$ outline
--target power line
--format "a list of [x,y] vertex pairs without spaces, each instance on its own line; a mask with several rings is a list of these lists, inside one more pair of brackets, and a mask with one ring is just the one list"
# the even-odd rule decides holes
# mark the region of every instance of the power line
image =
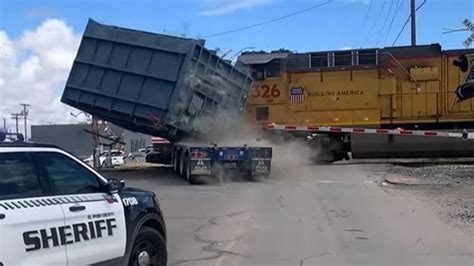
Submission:
[[[404,30],[409,21],[410,21],[411,15],[409,15],[406,20],[402,28],[398,34],[396,38],[392,44],[393,47],[396,43],[398,39]],[[424,0],[415,10],[415,12],[419,10],[427,1],[428,0]]]
[[380,37],[381,37],[383,33],[387,22],[389,17],[390,17],[390,14],[394,7],[395,0],[388,0],[390,1],[390,5],[389,7],[383,23],[383,25],[380,31],[380,35],[379,33],[378,36],[375,46],[379,46],[378,45],[380,41]]
[[364,28],[368,18],[373,5],[374,0],[370,0],[370,3],[367,11],[365,16],[363,20],[362,27],[363,30]]
[[[373,29],[377,26],[378,22],[380,19],[387,2],[387,0],[384,0],[382,6],[376,19],[374,22],[372,27],[371,28]],[[366,39],[370,37],[370,29],[367,34],[368,37],[364,39]]]
[[30,119],[32,118],[27,118],[27,120],[37,124],[40,124],[41,126],[42,123],[36,120]]
[[326,5],[334,1],[335,0],[328,0],[328,1],[315,5],[299,11],[295,12],[279,17],[262,22],[238,28],[235,29],[222,32],[208,35],[206,36],[202,36],[205,38],[214,37],[228,34],[242,31],[261,26],[271,23],[286,19],[291,17],[296,16],[301,14]]
[[[367,21],[373,6],[373,2],[376,0],[370,0],[369,6],[367,11],[365,15],[362,23],[361,31],[362,33],[365,29],[366,23]],[[354,48],[356,45],[360,40],[360,38],[357,39],[359,39],[358,41],[354,41],[353,46]]]
[[400,9],[403,2],[403,0],[397,0],[397,4],[395,8],[395,11],[388,28],[387,33],[385,36],[384,41],[383,39],[383,44],[385,44],[387,40],[389,35],[390,35],[391,29],[393,25],[395,18],[398,14]]
[[410,17],[412,16],[409,15],[404,24],[402,28],[398,34],[396,38],[392,44],[393,47],[404,30],[410,20]]
[[447,34],[455,32],[464,31],[469,31],[469,29],[465,28],[456,28],[458,29],[447,28],[443,27],[443,33],[441,34]]

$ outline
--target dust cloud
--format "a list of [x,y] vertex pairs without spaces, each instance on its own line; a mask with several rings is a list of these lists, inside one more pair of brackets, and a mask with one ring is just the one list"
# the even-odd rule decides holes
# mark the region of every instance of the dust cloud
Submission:
[[314,164],[315,159],[319,156],[320,150],[317,146],[304,139],[284,139],[280,137],[271,136],[260,127],[245,122],[243,118],[239,118],[235,124],[231,127],[225,128],[218,128],[214,131],[209,132],[206,136],[205,141],[209,143],[215,143],[219,146],[236,146],[241,147],[244,145],[251,147],[272,147],[272,167],[270,179],[281,180],[290,180],[313,174],[307,171],[309,168],[304,166],[310,164]]
[[[181,93],[179,101],[182,105],[177,105],[175,109],[178,124],[187,127],[194,137],[181,140],[180,142],[197,143],[214,143],[220,146],[236,146],[241,147],[245,145],[257,147],[272,147],[273,153],[271,179],[293,179],[303,175],[312,174],[303,172],[307,167],[302,166],[312,163],[319,153],[319,149],[313,145],[309,145],[308,140],[284,140],[280,138],[275,138],[264,132],[261,126],[249,124],[243,117],[239,99],[232,98],[227,82],[218,77],[212,76],[207,78],[212,81],[213,86],[209,86],[198,77],[194,76],[189,76],[185,79],[185,83],[189,90]],[[215,99],[218,104],[211,108],[195,96],[197,92]],[[203,110],[207,112],[203,114]]]
[[319,149],[315,146],[310,146],[306,143],[302,141],[289,141],[289,142],[273,145],[272,173],[270,178],[280,180],[285,179],[289,179],[293,180],[305,176],[310,176],[314,173],[308,172],[313,168],[304,167],[305,165],[314,164],[314,159],[319,155]]
[[[240,103],[240,99],[236,99],[227,88],[230,85],[226,81],[219,77],[212,75],[207,76],[206,81],[195,75],[188,75],[184,80],[185,90],[180,90],[176,102],[172,111],[171,122],[179,128],[189,132],[191,135],[202,136],[222,134],[221,130],[231,128],[234,122],[240,120],[240,110],[242,107]],[[205,101],[204,95],[213,101]]]

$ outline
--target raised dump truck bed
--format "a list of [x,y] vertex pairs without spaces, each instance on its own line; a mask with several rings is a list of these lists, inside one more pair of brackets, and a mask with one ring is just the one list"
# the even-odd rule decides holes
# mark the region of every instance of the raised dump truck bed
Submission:
[[204,47],[204,40],[189,39],[128,29],[100,24],[93,20],[89,20],[62,96],[62,102],[81,110],[130,130],[163,137],[173,141],[179,140],[186,135],[205,134],[208,129],[201,124],[212,125],[223,112],[226,117],[234,115],[238,117],[245,106],[249,89],[252,83],[252,79],[249,74],[233,67],[230,63]]
[[171,143],[161,149],[155,149],[147,155],[147,160],[156,163],[174,164],[176,172],[185,177],[191,183],[201,183],[208,176],[219,175],[226,171],[249,177],[266,176],[270,175],[272,151],[271,147],[225,147],[203,144],[187,144],[178,142],[185,136],[202,137],[218,128],[220,134],[226,134],[223,125],[239,121],[247,100],[247,96],[253,80],[247,72],[238,69],[228,62],[204,47],[204,41],[151,33],[104,25],[89,20],[62,96],[62,102],[102,119],[113,123],[130,130],[168,139]]

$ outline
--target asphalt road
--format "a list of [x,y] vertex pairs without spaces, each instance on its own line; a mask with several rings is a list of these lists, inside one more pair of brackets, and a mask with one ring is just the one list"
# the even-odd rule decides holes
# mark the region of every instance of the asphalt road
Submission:
[[272,178],[261,183],[237,182],[199,186],[191,186],[175,176],[168,167],[129,172],[111,172],[107,175],[125,179],[128,186],[140,187],[155,191],[160,199],[168,227],[169,265],[386,265],[474,265],[474,235],[448,223],[441,218],[435,202],[407,193],[399,193],[386,186],[380,186],[385,169],[384,165],[357,165],[302,166],[295,168],[284,168],[276,172]]

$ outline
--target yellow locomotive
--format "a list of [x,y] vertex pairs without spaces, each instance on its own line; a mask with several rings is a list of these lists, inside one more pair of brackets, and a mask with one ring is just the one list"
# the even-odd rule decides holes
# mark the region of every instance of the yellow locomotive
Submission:
[[270,52],[254,52],[242,53],[237,62],[251,67],[255,81],[248,100],[245,115],[246,119],[256,123],[268,123],[325,126],[353,126],[450,128],[457,124],[474,123],[474,99],[458,102],[454,91],[472,75],[472,70],[461,69],[452,63],[461,56],[468,60],[467,65],[473,60],[474,49],[442,50],[439,44],[413,46],[298,53],[282,50]]

